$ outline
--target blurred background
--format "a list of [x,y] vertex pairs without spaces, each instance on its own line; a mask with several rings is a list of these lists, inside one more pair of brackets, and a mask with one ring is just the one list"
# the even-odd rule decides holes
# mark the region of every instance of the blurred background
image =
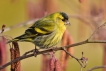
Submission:
[[[105,10],[106,4],[106,0],[1,0],[0,3],[0,26],[2,27],[3,24],[5,24],[7,29],[8,27],[11,28],[2,34],[7,35],[8,35],[14,38],[14,37],[18,36],[24,32],[28,27],[32,25],[32,24],[27,24],[29,23],[32,23],[27,21],[30,21],[38,19],[50,14],[54,12],[61,11],[66,13],[69,15],[70,19],[71,26],[67,26],[67,29],[74,42],[72,43],[76,43],[85,40],[90,37],[90,36],[96,28],[105,22],[106,22],[106,8]],[[79,45],[81,46],[75,46],[73,50],[72,48],[73,54],[73,55],[79,58],[82,56],[81,53],[84,52],[84,56],[88,58],[88,62],[87,67],[82,70],[85,71],[95,66],[106,65],[106,45],[101,43],[100,44],[98,43],[94,44],[88,43],[90,44]],[[40,55],[36,56],[38,57],[32,57],[21,61],[21,70],[24,71],[32,71],[36,70],[37,71],[41,71],[42,60],[42,56]],[[69,57],[68,64],[66,71],[78,71],[80,70],[80,66],[78,62],[74,59]],[[32,43],[24,42],[19,42],[20,52],[21,54],[19,55],[23,55],[25,52],[34,48],[34,46]],[[105,27],[104,27],[98,31],[92,38],[92,40],[104,40],[106,39],[105,32]],[[7,58],[6,62],[10,61],[10,50],[9,52],[10,47],[7,45],[6,51],[7,53]],[[56,54],[57,58],[60,58],[60,51],[57,51]],[[105,69],[98,69],[95,71],[106,71]],[[6,69],[6,71],[10,71],[10,67],[8,66]],[[61,41],[60,43],[56,46],[61,46]],[[25,22],[28,22],[26,25]]]

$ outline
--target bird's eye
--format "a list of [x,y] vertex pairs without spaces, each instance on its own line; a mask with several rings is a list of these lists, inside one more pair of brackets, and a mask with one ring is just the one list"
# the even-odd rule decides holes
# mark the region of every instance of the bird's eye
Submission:
[[63,23],[65,20],[66,19],[62,19]]

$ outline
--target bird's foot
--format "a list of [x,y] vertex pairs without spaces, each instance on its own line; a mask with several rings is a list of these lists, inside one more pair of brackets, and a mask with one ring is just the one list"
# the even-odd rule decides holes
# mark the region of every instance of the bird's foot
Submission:
[[36,57],[39,52],[38,49],[35,49],[33,52],[35,57]]

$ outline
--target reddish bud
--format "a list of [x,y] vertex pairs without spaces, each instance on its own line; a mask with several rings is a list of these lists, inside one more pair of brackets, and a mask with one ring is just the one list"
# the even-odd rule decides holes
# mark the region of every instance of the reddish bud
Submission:
[[2,25],[2,29],[1,33],[3,33],[5,26],[6,25]]
[[[19,47],[17,42],[12,42],[13,46],[14,47],[10,48],[11,56],[11,60],[13,60],[19,57],[20,57],[20,52]],[[20,61],[14,63],[12,63],[11,66],[11,71],[20,71]]]
[[[6,45],[6,40],[2,35],[0,38],[0,66],[4,65],[6,63],[7,59],[7,58]],[[4,68],[2,71],[6,71]]]
[[48,67],[47,65],[48,69],[48,70],[45,71],[62,71],[61,65],[58,59],[53,55],[52,56],[49,60],[48,63]]
[[55,67],[55,57],[51,57],[49,63],[49,65],[50,71],[54,71]]
[[42,55],[42,64],[41,71],[50,71],[46,69],[50,68],[47,66],[49,61],[46,55]]
[[[73,44],[73,40],[68,31],[66,30],[64,33],[62,40],[62,46],[66,46],[72,44]],[[61,62],[62,70],[65,71],[66,69],[67,68],[69,55],[67,54],[63,51],[62,50],[60,60]],[[67,48],[67,51],[71,54],[73,55],[74,51],[74,49],[72,48]]]
[[5,28],[7,26],[3,24],[2,27],[3,28]]
[[56,59],[55,63],[56,67],[56,71],[62,71],[62,68],[60,63],[58,59]]

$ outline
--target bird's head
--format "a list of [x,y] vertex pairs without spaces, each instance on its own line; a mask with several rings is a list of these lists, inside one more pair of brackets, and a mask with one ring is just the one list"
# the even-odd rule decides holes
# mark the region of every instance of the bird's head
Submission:
[[67,14],[63,12],[56,12],[47,17],[51,17],[55,20],[59,19],[58,20],[59,22],[59,20],[63,22],[64,22],[65,25],[70,25],[70,24],[69,20],[68,22],[69,18]]
[[60,12],[59,18],[63,21],[65,25],[70,25],[70,22],[68,21],[69,19],[68,15],[66,13],[62,12]]

